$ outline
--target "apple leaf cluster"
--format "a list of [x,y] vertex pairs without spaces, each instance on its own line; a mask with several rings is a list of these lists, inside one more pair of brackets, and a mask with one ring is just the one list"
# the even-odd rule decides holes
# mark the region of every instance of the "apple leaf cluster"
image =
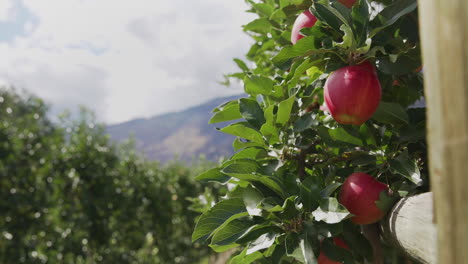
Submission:
[[[244,26],[244,30],[254,41],[244,60],[234,59],[240,71],[226,76],[228,82],[239,79],[244,84],[245,98],[230,101],[215,108],[210,123],[230,121],[231,124],[218,130],[238,137],[233,143],[235,154],[220,165],[199,175],[197,179],[225,184],[231,189],[220,201],[201,215],[192,236],[193,241],[209,241],[211,249],[219,252],[238,247],[237,255],[232,257],[229,263],[317,263],[320,252],[324,251],[328,258],[339,263],[361,263],[372,258],[371,247],[358,226],[351,221],[353,216],[339,200],[340,188],[352,173],[366,173],[389,187],[394,197],[383,195],[374,204],[389,209],[392,199],[422,192],[428,190],[427,149],[425,138],[425,112],[417,8],[417,0],[346,1],[322,0],[245,0],[250,7],[247,12],[256,14],[257,18]],[[346,125],[338,123],[328,112],[324,100],[324,87],[330,75],[341,68],[370,62],[381,91],[378,106],[374,113],[360,125]],[[301,38],[291,36],[296,18],[308,10],[317,20],[312,26],[300,29]],[[366,104],[366,98],[356,99],[349,97],[350,105]],[[335,238],[344,240],[349,250],[332,243]]]

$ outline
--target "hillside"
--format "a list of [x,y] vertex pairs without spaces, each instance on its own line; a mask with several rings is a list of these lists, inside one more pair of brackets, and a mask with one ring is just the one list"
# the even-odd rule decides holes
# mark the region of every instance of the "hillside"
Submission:
[[234,137],[217,131],[215,127],[222,127],[227,124],[208,124],[212,109],[225,102],[233,99],[240,98],[240,96],[232,96],[230,97],[218,98],[201,105],[190,108],[183,111],[165,114],[146,119],[138,119],[114,125],[108,126],[107,131],[113,140],[119,141],[123,141],[127,139],[131,136],[135,139],[136,146],[140,150],[151,160],[158,160],[164,162],[176,157],[182,160],[189,161],[199,155],[203,155],[208,159],[214,161],[223,156],[227,156],[232,154],[232,149],[231,145]]

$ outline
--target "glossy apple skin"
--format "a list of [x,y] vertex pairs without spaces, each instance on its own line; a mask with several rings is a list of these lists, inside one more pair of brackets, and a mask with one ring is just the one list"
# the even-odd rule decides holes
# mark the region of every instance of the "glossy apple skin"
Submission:
[[353,8],[351,7],[358,1],[356,0],[339,0],[337,1],[349,8]]
[[[337,262],[332,260],[328,258],[322,250],[321,249],[319,256],[317,260],[318,262],[318,264],[341,264],[341,262]],[[349,250],[349,248],[347,244],[340,238],[339,237],[335,237],[334,239],[333,237],[334,244],[338,246],[346,249]]]
[[339,196],[339,202],[347,208],[349,212],[354,215],[351,219],[352,222],[363,225],[370,224],[377,222],[386,214],[378,208],[375,202],[379,200],[379,196],[382,191],[388,191],[388,186],[376,180],[370,174],[360,173],[354,173],[349,176],[343,184]]
[[325,84],[324,91],[324,98],[328,109],[333,118],[339,123],[344,124],[360,125],[370,119],[377,109],[381,98],[381,86],[376,73],[375,67],[367,62],[360,65],[352,65],[341,68],[330,74]]
[[309,27],[310,28],[314,26],[317,20],[317,18],[308,10],[306,10],[297,17],[293,25],[293,26],[291,34],[291,42],[294,44],[299,40],[304,37],[299,31],[303,28]]

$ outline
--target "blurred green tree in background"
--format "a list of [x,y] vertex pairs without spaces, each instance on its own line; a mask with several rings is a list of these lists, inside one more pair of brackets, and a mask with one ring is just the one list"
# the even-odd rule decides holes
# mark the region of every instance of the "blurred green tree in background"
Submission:
[[175,162],[165,165],[146,160],[136,153],[132,144],[117,145],[110,141],[102,125],[97,124],[91,112],[83,109],[78,120],[63,115],[59,122],[51,122],[47,116],[47,106],[38,98],[10,89],[0,89],[0,263],[198,263],[207,259],[208,251],[205,246],[191,243],[191,235],[195,220],[205,205],[209,207],[211,202],[197,197],[200,193],[210,194],[214,197],[219,196],[217,187],[204,187],[193,178],[210,165],[202,161],[191,167]]

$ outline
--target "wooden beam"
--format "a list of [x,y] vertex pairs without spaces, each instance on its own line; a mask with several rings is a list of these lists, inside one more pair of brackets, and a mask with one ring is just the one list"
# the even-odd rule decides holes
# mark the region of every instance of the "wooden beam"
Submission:
[[438,263],[468,263],[468,193],[466,189],[468,185],[468,178],[466,174],[468,170],[468,0],[420,0],[419,5],[420,23],[424,68],[425,86],[428,120],[428,135],[431,187],[434,193],[435,217],[438,234]]
[[433,193],[422,194],[402,199],[394,207],[387,216],[381,223],[382,233],[386,241],[404,251],[407,255],[423,264],[432,264],[436,263],[436,228],[433,222]]

